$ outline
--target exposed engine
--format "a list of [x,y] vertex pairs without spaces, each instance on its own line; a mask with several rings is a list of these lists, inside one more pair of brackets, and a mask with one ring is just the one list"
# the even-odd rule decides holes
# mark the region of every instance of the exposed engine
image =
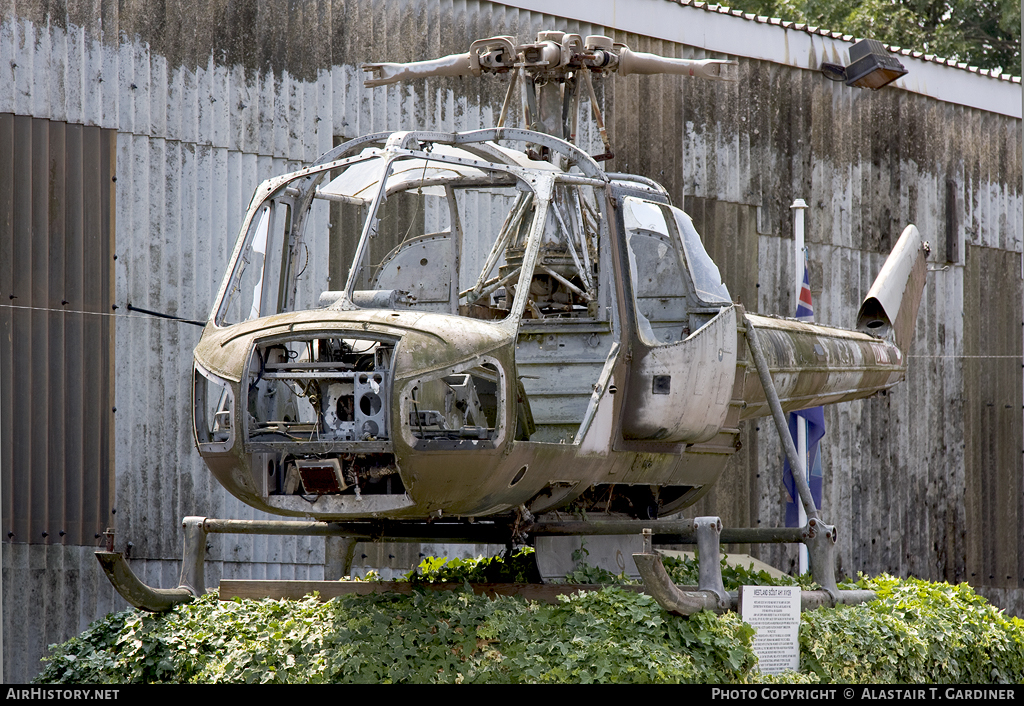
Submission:
[[270,341],[256,345],[247,372],[247,449],[266,457],[268,494],[317,495],[363,492],[381,494],[405,492],[390,445],[388,398],[395,341],[387,338],[351,337],[343,334],[306,340]]

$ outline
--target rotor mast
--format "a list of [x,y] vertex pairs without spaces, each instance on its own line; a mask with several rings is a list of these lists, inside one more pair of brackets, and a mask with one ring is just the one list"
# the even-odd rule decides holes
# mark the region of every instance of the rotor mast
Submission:
[[[440,76],[479,76],[484,73],[512,74],[496,127],[505,126],[517,85],[521,88],[520,106],[524,124],[528,129],[557,137],[573,144],[577,142],[580,96],[585,91],[590,103],[592,116],[600,134],[605,152],[593,157],[599,161],[614,157],[593,87],[593,79],[612,74],[676,74],[716,80],[735,80],[725,76],[725,67],[736,65],[733,61],[710,59],[699,60],[681,59],[631,51],[627,46],[602,35],[589,35],[584,39],[580,35],[558,31],[540,31],[536,42],[520,44],[511,36],[497,36],[473,41],[468,52],[429,60],[404,63],[368,63],[361,66],[369,75],[363,83],[369,88],[406,80]],[[538,145],[530,148],[536,158],[549,158],[547,149]]]

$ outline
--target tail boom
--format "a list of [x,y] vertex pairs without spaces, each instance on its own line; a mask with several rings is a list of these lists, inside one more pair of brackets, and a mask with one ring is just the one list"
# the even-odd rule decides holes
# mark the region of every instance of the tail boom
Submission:
[[[748,323],[757,328],[760,347],[765,357],[784,411],[788,412],[823,405],[870,397],[899,383],[905,376],[906,360],[901,350],[893,343],[858,332],[806,323],[796,320],[747,314]],[[747,419],[769,415],[770,411],[763,388],[752,368],[742,378],[744,403],[740,419]]]
[[[748,325],[756,326],[761,350],[765,357],[782,406],[786,412],[872,396],[895,385],[904,379],[906,371],[906,351],[911,344],[927,271],[926,261],[930,248],[913,224],[903,231],[860,307],[856,331],[822,326],[793,319],[747,315]],[[755,375],[742,375],[744,405],[741,420],[770,414],[764,391]]]

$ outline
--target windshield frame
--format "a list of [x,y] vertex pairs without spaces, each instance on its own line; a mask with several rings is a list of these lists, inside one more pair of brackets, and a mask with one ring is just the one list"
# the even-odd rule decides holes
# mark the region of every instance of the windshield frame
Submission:
[[[530,223],[526,249],[516,283],[514,299],[505,318],[491,321],[481,320],[485,323],[502,327],[517,328],[526,306],[530,288],[521,286],[523,275],[534,271],[556,178],[564,173],[552,166],[548,169],[528,169],[516,165],[488,162],[425,150],[399,149],[390,146],[380,158],[387,159],[377,191],[364,220],[359,242],[351,263],[345,287],[345,297],[351,301],[368,242],[374,231],[375,223],[383,203],[393,192],[388,191],[388,181],[396,162],[407,159],[421,159],[428,163],[432,161],[456,165],[489,173],[502,173],[513,177],[515,187],[534,194],[535,212]],[[463,188],[482,185],[480,178],[475,176],[454,177],[449,178],[431,179],[423,183],[428,187]],[[403,181],[401,191],[409,191],[416,187],[415,182]],[[499,180],[487,180],[483,183],[499,186],[510,186]],[[570,174],[572,183],[577,183],[580,177]],[[590,179],[593,183],[603,185],[600,180]],[[457,252],[462,247],[460,243],[456,245]]]
[[[292,212],[299,216],[301,204],[308,204],[315,195],[315,188],[331,170],[348,167],[354,164],[379,158],[381,149],[368,149],[361,154],[314,166],[266,180],[256,189],[249,205],[233,250],[225,276],[219,288],[209,319],[218,327],[234,325],[246,321],[224,323],[231,297],[239,288],[242,275],[249,262],[243,255],[252,249],[258,229],[253,227],[261,211],[270,202],[286,194],[292,201]],[[296,228],[303,220],[293,218],[290,235],[299,235],[301,240],[302,228]],[[287,193],[295,183],[307,180],[306,189],[295,189],[295,193]],[[260,311],[260,318],[268,315]]]
[[[359,154],[313,166],[264,181],[257,189],[250,203],[232,254],[227,272],[220,287],[209,319],[219,328],[247,322],[251,317],[235,321],[226,321],[232,298],[241,291],[243,271],[252,263],[246,256],[252,252],[259,231],[258,222],[262,211],[275,199],[289,202],[293,216],[286,240],[292,252],[304,242],[305,213],[315,198],[361,204],[368,207],[362,226],[356,251],[350,261],[344,292],[350,301],[357,279],[355,275],[365,254],[366,244],[371,236],[375,217],[388,194],[388,182],[395,162],[408,159],[421,159],[466,167],[490,174],[504,174],[512,179],[482,179],[478,176],[453,176],[449,179],[428,179],[424,186],[458,188],[484,185],[509,186],[511,181],[519,190],[533,192],[535,206],[520,273],[534,271],[555,184],[588,184],[600,189],[607,184],[602,180],[580,174],[564,172],[552,165],[525,167],[516,164],[493,162],[418,149],[403,149],[390,146],[383,149],[367,147]],[[332,171],[376,160],[383,160],[382,173],[372,200],[320,193],[317,188]],[[519,325],[528,297],[528,287],[516,286],[516,293],[506,318],[490,321],[480,320],[493,325],[514,328]],[[288,274],[287,288],[294,288],[294,274]],[[405,181],[403,191],[418,187]],[[461,145],[444,145],[465,152]],[[258,319],[273,314],[260,311]],[[282,311],[290,311],[292,306],[285,306]]]

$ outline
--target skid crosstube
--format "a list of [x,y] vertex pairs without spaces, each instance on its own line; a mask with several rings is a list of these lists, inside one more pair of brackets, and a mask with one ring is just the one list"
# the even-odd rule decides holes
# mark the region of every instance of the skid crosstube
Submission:
[[[648,592],[669,612],[686,615],[703,609],[719,612],[737,609],[737,594],[726,592],[721,578],[720,543],[800,543],[807,544],[813,579],[824,588],[819,591],[802,591],[804,609],[870,601],[876,597],[871,591],[842,591],[837,588],[834,573],[835,528],[812,518],[804,528],[724,529],[717,516],[678,520],[632,520],[597,522],[537,522],[520,528],[532,536],[598,535],[630,535],[642,531],[645,552],[632,555]],[[163,589],[147,586],[132,571],[123,555],[112,550],[95,552],[111,583],[126,601],[139,609],[161,613],[206,592],[204,569],[207,535],[211,533],[319,536],[336,536],[362,540],[382,539],[413,541],[440,536],[449,541],[504,543],[509,539],[509,527],[496,524],[329,523],[323,522],[225,520],[192,516],[183,519],[185,534],[181,579],[178,588]],[[652,545],[655,537],[667,543],[697,544],[699,555],[699,586],[681,588],[673,585]]]

